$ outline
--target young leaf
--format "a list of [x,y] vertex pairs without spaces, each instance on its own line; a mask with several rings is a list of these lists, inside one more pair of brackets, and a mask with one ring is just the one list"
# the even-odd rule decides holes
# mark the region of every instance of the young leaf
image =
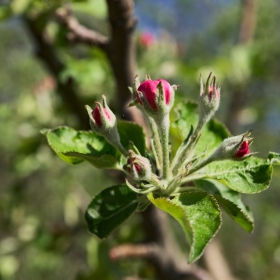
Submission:
[[233,161],[227,160],[214,162],[206,166],[204,178],[215,179],[222,183],[231,189],[241,193],[257,193],[262,191],[269,187],[272,175],[272,164],[279,164],[279,160],[276,155],[271,153],[267,160],[255,157],[251,157],[246,160],[242,161]]
[[204,192],[188,191],[176,197],[172,200],[163,197],[157,198],[153,197],[152,192],[148,196],[149,200],[157,207],[173,216],[181,225],[189,241],[190,245],[189,262],[191,263],[197,260],[201,256],[207,245],[215,235],[219,229],[221,224],[221,213],[217,202],[213,196]]
[[119,121],[118,124],[118,130],[123,147],[128,150],[130,147],[130,143],[128,142],[132,141],[139,151],[144,157],[145,153],[145,135],[143,131],[142,127],[135,123],[131,122],[123,121]]
[[68,127],[64,126],[49,130],[44,132],[47,138],[48,142],[51,147],[60,158],[66,162],[73,165],[78,164],[86,160],[96,167],[99,168],[111,168],[115,167],[120,158],[120,154],[102,137],[90,131],[77,131]]
[[128,219],[130,215],[134,213],[138,207],[137,194],[129,189],[125,184],[122,184],[108,188],[102,191],[97,195],[93,199],[86,210],[85,217],[88,227],[89,231],[95,235],[100,238],[105,238],[115,229],[127,219]]
[[[171,133],[175,138],[179,136],[182,142],[187,136],[192,124],[195,128],[198,122],[198,103],[190,101],[180,103],[175,109],[176,109],[178,113],[178,117],[176,121],[172,123],[171,129]],[[230,135],[228,131],[224,125],[215,119],[211,119],[205,126],[202,131],[201,136],[196,146],[195,150],[195,154],[198,154],[202,152],[207,148],[209,153],[213,152],[213,151],[224,139]]]
[[215,180],[207,179],[209,180],[199,180],[195,181],[196,186],[201,189],[209,193],[213,194],[216,199],[221,207],[241,226],[247,231],[251,233],[254,228],[254,224],[252,212],[250,210],[242,201],[240,197],[240,194],[230,189],[224,185],[219,182]]

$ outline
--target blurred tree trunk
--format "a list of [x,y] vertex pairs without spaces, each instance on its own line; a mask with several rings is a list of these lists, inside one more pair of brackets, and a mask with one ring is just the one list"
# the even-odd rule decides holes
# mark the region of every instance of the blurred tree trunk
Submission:
[[[252,42],[254,36],[256,24],[257,10],[257,0],[241,0],[242,10],[242,14],[238,38],[237,45],[246,45]],[[230,131],[233,135],[237,134],[239,130],[239,126],[238,117],[240,110],[243,108],[246,101],[246,87],[242,87],[238,88],[236,87],[233,91],[230,99],[227,117],[226,124]]]

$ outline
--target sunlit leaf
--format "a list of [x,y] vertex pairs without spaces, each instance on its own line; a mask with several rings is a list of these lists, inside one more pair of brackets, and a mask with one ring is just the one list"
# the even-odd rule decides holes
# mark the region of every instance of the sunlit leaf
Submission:
[[208,194],[205,192],[193,191],[189,191],[175,197],[173,200],[164,197],[154,198],[151,192],[148,196],[149,200],[157,207],[173,216],[181,225],[187,237],[190,244],[189,261],[191,263],[197,260],[201,256],[210,240],[213,238],[219,229],[221,224],[221,213],[217,202],[213,195]]

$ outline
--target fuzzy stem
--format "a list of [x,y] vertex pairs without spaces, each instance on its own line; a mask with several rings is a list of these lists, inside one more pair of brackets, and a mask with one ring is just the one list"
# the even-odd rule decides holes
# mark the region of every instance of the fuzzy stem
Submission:
[[203,173],[199,173],[197,174],[193,174],[184,178],[183,180],[182,178],[181,185],[182,185],[189,182],[201,179],[207,177],[207,174]]
[[160,141],[160,139],[156,123],[155,122],[151,117],[147,117],[152,132],[154,145],[152,144],[154,146],[155,150],[155,159],[157,164],[157,168],[161,171],[162,167],[163,157],[162,147]]
[[107,141],[118,150],[126,157],[128,157],[129,154],[128,151],[125,150],[125,149],[120,142],[120,140],[118,141],[110,141],[112,140],[107,138]]
[[214,161],[214,160],[211,156],[203,160],[196,165],[192,168],[191,167],[188,174],[191,174],[202,168],[206,165]]
[[188,145],[183,148],[180,152],[180,154],[176,157],[176,161],[174,164],[173,170],[173,174],[177,174],[179,169],[183,166],[184,166],[187,161],[188,161],[191,154],[200,136],[200,133],[203,127],[204,123],[199,121],[199,122],[193,134],[192,134]]
[[169,116],[170,115],[166,114],[161,121],[159,125],[158,125],[162,142],[163,160],[162,169],[162,173],[163,179],[169,179],[169,166],[170,162],[169,155],[169,127],[170,125]]

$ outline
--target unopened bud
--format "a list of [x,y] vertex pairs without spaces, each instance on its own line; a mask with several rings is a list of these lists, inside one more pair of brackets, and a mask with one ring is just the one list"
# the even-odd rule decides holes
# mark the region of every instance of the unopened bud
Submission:
[[92,130],[102,135],[107,134],[113,129],[116,128],[116,118],[114,114],[107,105],[105,96],[104,95],[102,96],[103,100],[102,104],[98,102],[95,102],[97,105],[93,111],[91,107],[87,105],[86,104],[86,108],[88,112],[90,120],[90,123]]
[[104,95],[102,96],[103,100],[102,104],[98,102],[95,102],[97,106],[94,110],[89,106],[87,105],[85,106],[89,116],[90,120],[90,125],[93,131],[105,137],[105,139],[117,149],[124,155],[127,156],[127,152],[123,147],[121,144],[120,139],[117,128],[117,121],[115,116],[113,112],[111,111],[106,102],[106,98]]
[[134,180],[138,181],[147,180],[145,181],[150,181],[152,177],[152,170],[150,162],[148,159],[140,155],[138,155],[131,150],[129,150],[129,156],[127,160],[127,164],[123,166],[124,171],[131,176]]
[[251,131],[249,131],[241,135],[232,137],[225,139],[222,143],[217,149],[210,157],[214,160],[233,159],[238,160],[242,160],[247,158],[251,156],[252,154],[249,149],[250,144],[253,142],[253,138],[249,137],[251,133]]
[[204,87],[201,75],[200,78],[200,98],[199,102],[200,108],[200,119],[205,123],[212,117],[217,110],[219,106],[220,102],[220,86],[217,87],[216,82],[216,77],[213,77],[212,81],[210,81],[212,73],[209,74],[205,87]]
[[154,80],[149,80],[149,79],[141,83],[139,87],[138,86],[136,97],[138,101],[144,108],[146,112],[150,115],[154,117],[157,115],[168,114],[171,109],[174,103],[175,87],[171,86],[168,82],[162,79]]

